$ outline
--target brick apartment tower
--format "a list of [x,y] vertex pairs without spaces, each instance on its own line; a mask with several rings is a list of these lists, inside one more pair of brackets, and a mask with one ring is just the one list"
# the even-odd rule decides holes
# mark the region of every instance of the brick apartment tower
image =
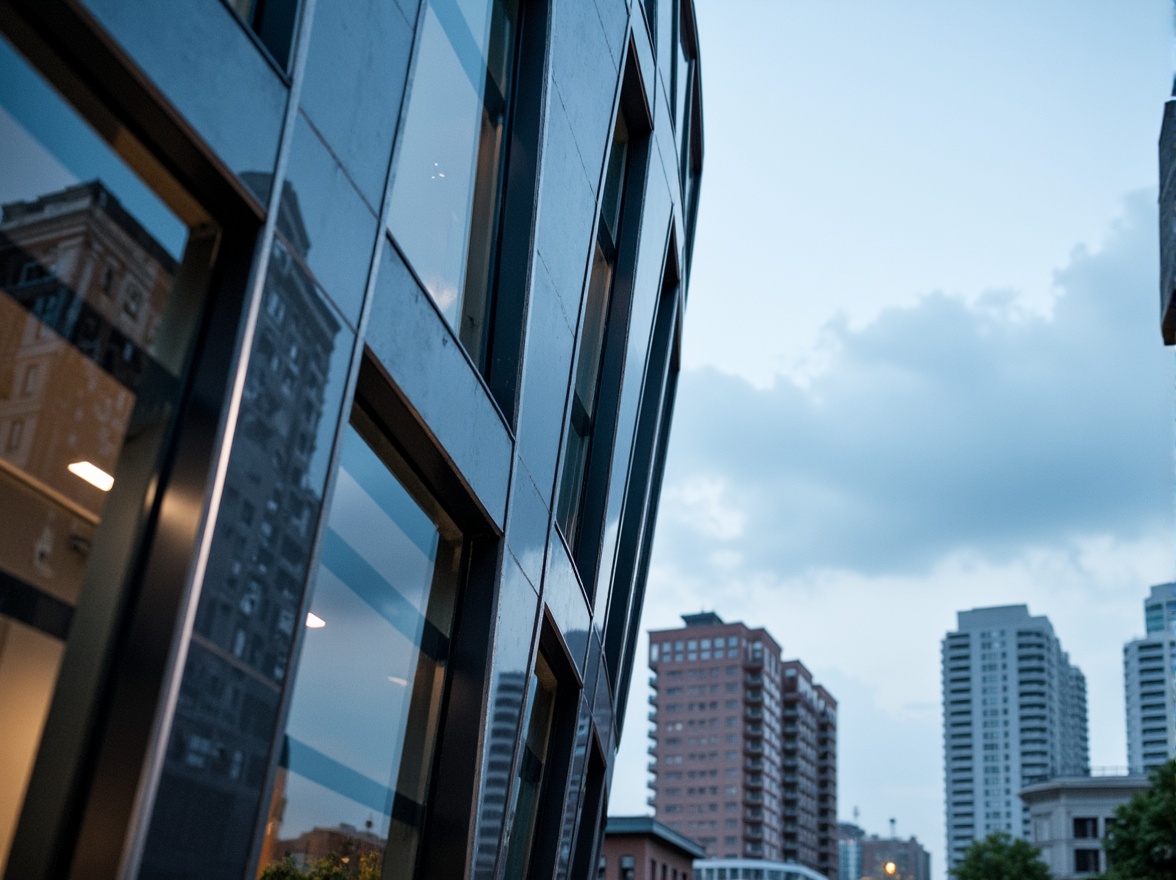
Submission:
[[751,629],[740,622],[726,623],[714,612],[683,615],[685,627],[650,632],[651,704],[652,803],[661,822],[702,843],[711,857],[746,857],[797,862],[837,880],[836,789],[836,701],[823,687],[813,684],[810,672],[798,661],[782,661],[780,645],[764,628]]

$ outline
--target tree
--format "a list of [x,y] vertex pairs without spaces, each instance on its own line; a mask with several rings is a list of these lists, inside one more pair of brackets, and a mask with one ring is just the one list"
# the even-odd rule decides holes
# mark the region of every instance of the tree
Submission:
[[1116,809],[1113,823],[1109,823],[1103,844],[1108,863],[1107,880],[1172,880],[1176,875],[1176,758],[1152,771],[1150,787]]
[[1004,832],[994,832],[984,839],[974,841],[965,852],[963,859],[951,873],[956,880],[1050,880],[1051,875],[1047,866],[1041,859],[1037,850],[1025,840],[1012,838]]

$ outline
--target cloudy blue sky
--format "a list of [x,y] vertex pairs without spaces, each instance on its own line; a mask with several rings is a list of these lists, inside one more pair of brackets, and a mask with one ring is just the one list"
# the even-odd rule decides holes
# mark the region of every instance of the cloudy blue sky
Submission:
[[[1121,646],[1142,630],[1142,600],[1150,584],[1173,577],[1173,358],[1159,338],[1156,224],[1156,138],[1172,75],[1172,5],[1164,0],[698,0],[707,150],[678,403],[643,629],[677,626],[679,613],[704,609],[770,629],[791,657],[801,657],[840,700],[840,814],[882,834],[890,817],[933,851],[935,876],[942,878],[944,841],[938,650],[959,609],[1020,602],[1047,616],[1089,682],[1092,764],[1125,764]],[[610,807],[613,814],[646,812],[644,688],[634,687]]]

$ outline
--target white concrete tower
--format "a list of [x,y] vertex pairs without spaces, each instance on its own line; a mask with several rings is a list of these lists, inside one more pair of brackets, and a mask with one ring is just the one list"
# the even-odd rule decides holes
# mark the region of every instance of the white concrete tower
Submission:
[[1130,641],[1124,647],[1124,662],[1128,763],[1131,772],[1146,772],[1176,756],[1176,582],[1153,586],[1144,604],[1146,634],[1143,638]]
[[1085,678],[1070,662],[1045,616],[1031,616],[1025,604],[958,612],[958,629],[947,634],[942,643],[942,677],[947,843],[948,866],[955,867],[972,841],[997,831],[1028,838],[1028,819],[1017,793],[1024,784],[1061,775],[1089,774]]

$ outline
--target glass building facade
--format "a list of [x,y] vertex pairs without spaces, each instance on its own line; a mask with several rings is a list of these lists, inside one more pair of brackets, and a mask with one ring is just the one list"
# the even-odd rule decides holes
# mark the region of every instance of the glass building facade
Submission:
[[632,664],[673,406],[703,152],[699,54],[691,0],[159,0],[0,0],[0,699],[0,873],[10,880],[40,878],[559,877],[594,877]]

